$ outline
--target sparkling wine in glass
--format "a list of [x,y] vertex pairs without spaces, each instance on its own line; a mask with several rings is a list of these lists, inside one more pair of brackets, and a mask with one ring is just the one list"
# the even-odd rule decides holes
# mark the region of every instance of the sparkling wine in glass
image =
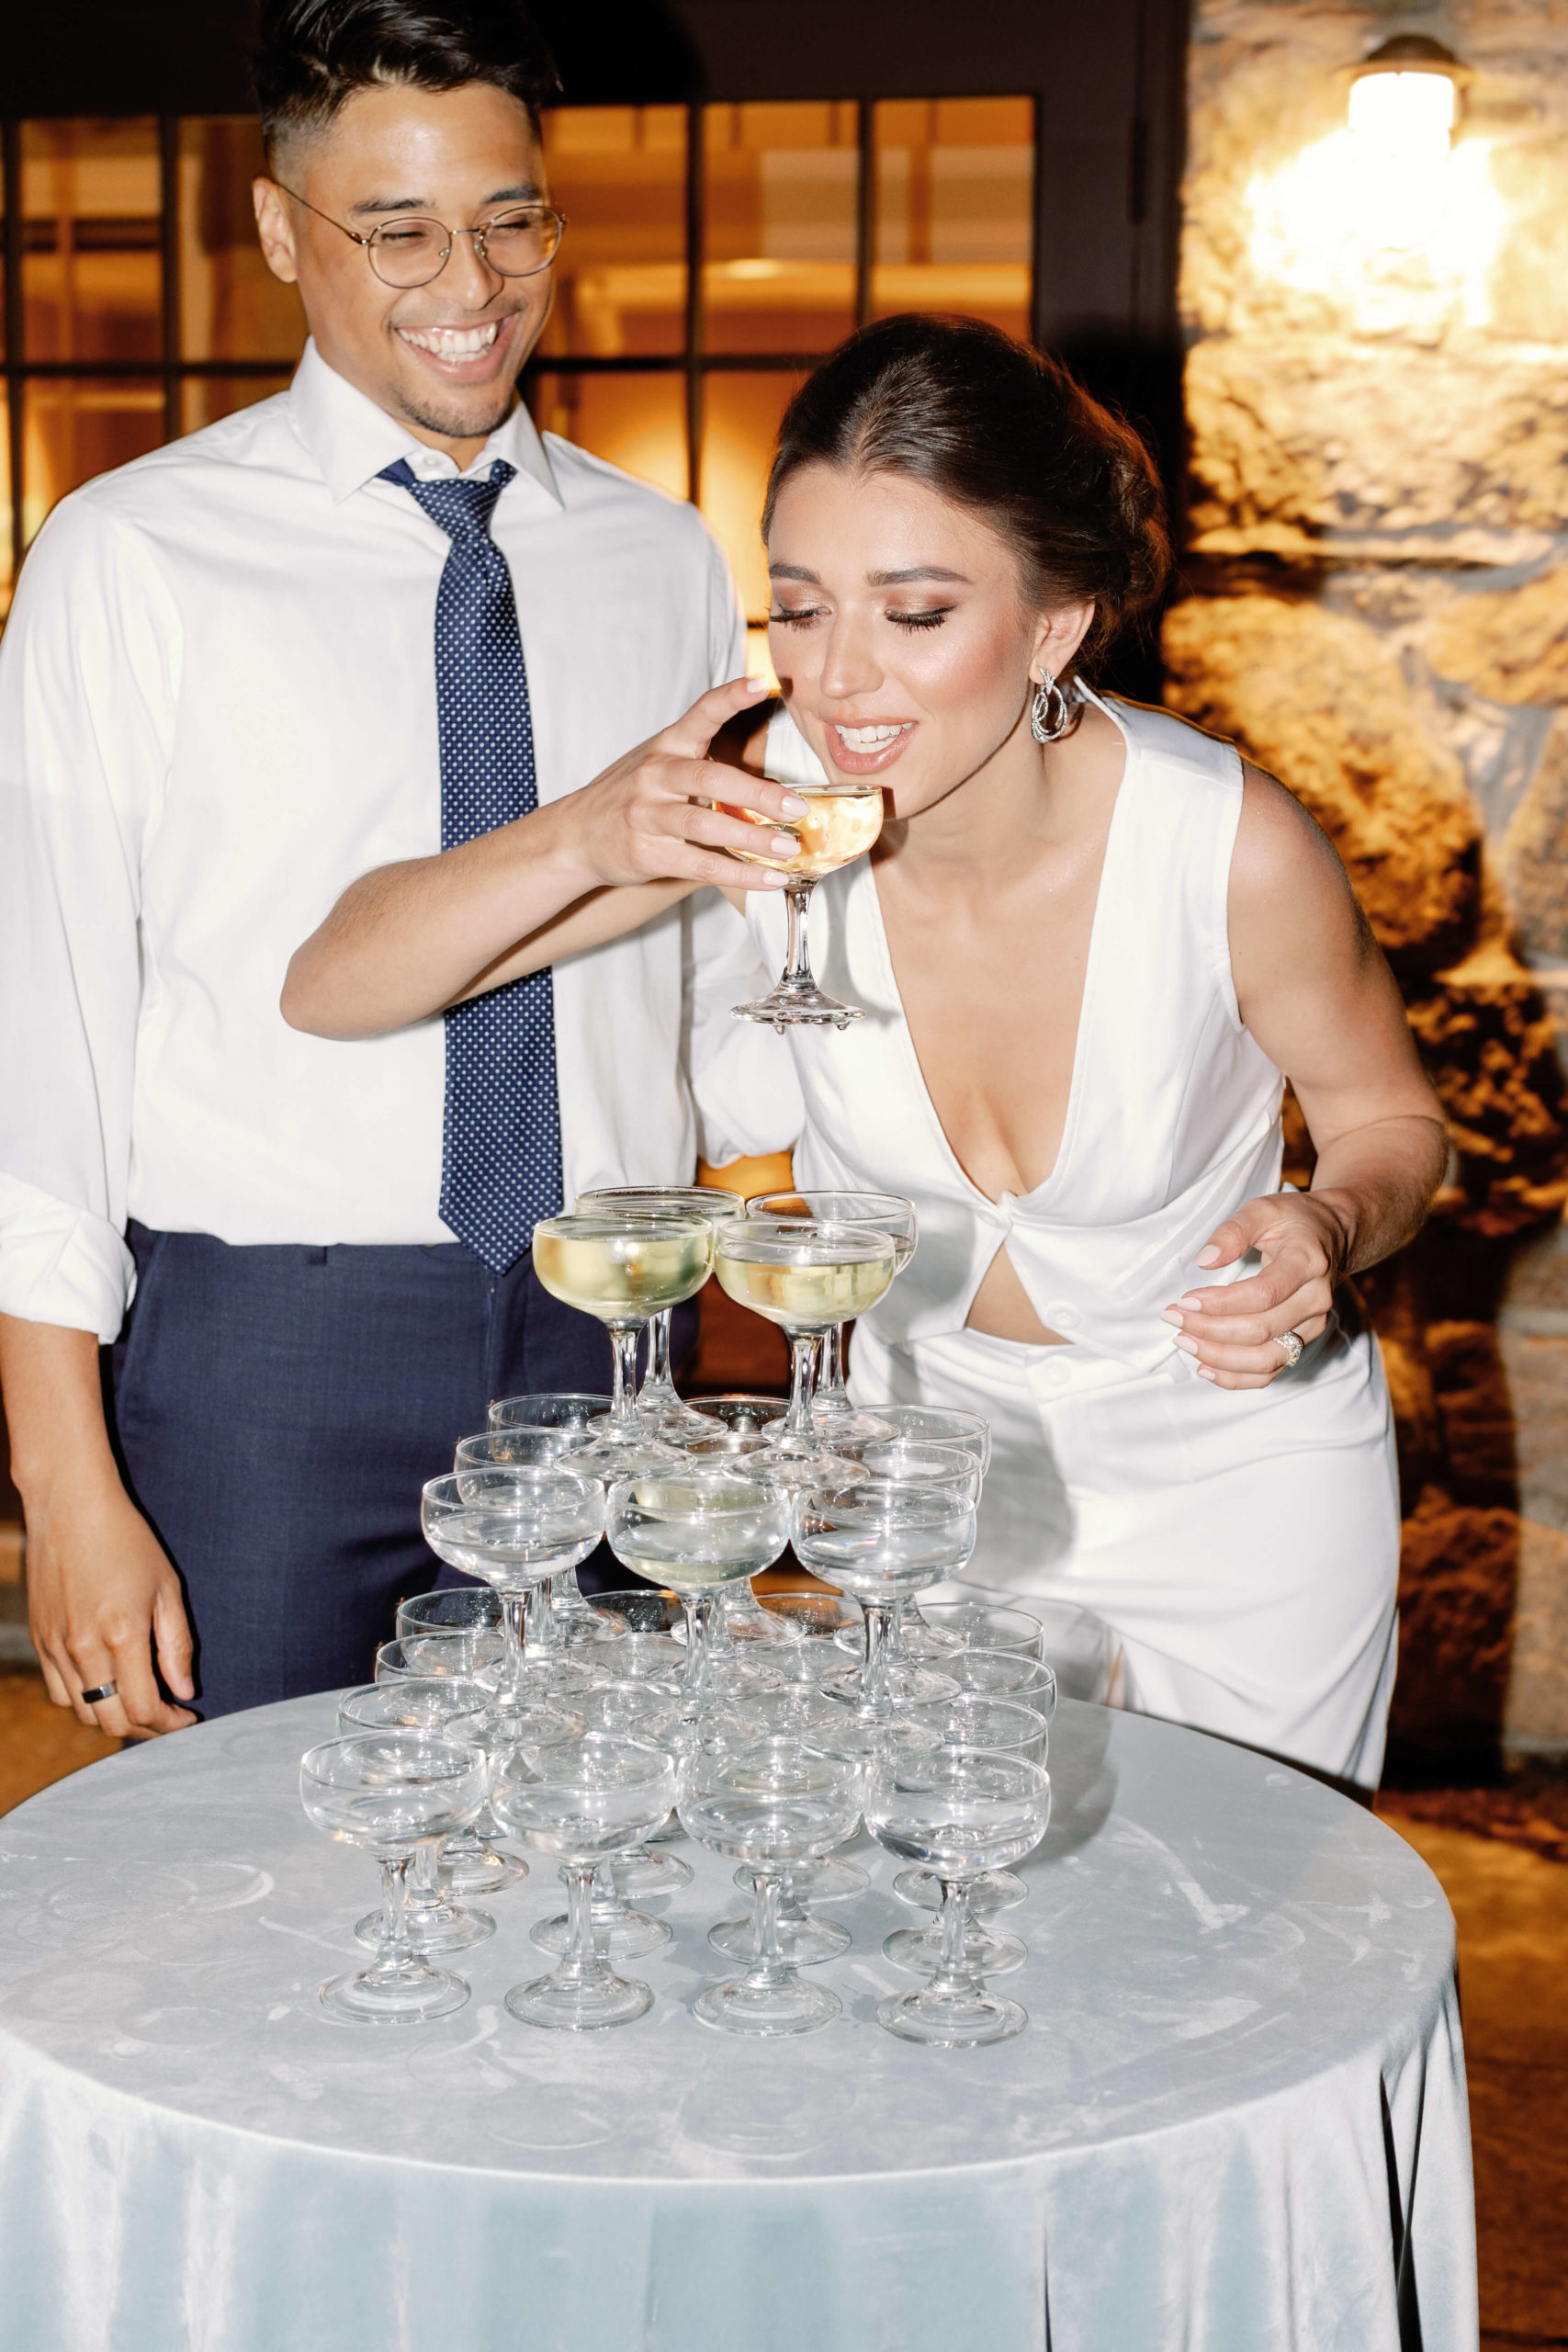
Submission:
[[708,1699],[711,1676],[709,1623],[715,1601],[725,1587],[750,1578],[777,1561],[790,1537],[789,1496],[753,1462],[705,1466],[682,1463],[667,1472],[646,1472],[611,1486],[605,1532],[617,1559],[651,1582],[672,1589],[682,1599],[687,1620],[687,1660],[682,1702],[688,1715],[694,1715]]
[[[716,1186],[622,1186],[600,1188],[577,1195],[576,1214],[649,1215],[658,1217],[704,1217],[714,1227],[746,1214],[739,1195]],[[664,1307],[649,1320],[648,1364],[637,1397],[638,1415],[657,1427],[667,1421],[681,1422],[687,1411],[674,1385],[671,1369],[671,1308]]]
[[[805,1192],[779,1192],[749,1197],[745,1207],[749,1217],[782,1220],[813,1220],[868,1225],[894,1238],[897,1254],[896,1272],[902,1272],[914,1255],[919,1224],[913,1204],[904,1196],[874,1192],[813,1190]],[[857,1414],[847,1394],[843,1322],[834,1325],[826,1337],[822,1367],[814,1401],[814,1419],[838,1440],[841,1433],[871,1438],[883,1433],[883,1426],[874,1414]]]
[[885,819],[881,786],[874,783],[829,783],[790,786],[807,804],[806,816],[794,821],[764,818],[736,804],[715,803],[723,812],[774,832],[794,832],[800,846],[787,858],[738,851],[741,859],[785,873],[788,935],[785,968],[772,991],[761,1000],[733,1008],[734,1015],[770,1023],[781,1034],[787,1023],[832,1024],[841,1029],[863,1015],[861,1008],[846,1005],[823,993],[815,981],[809,959],[807,931],[810,899],[820,877],[864,854],[877,839]]
[[533,1260],[538,1277],[552,1295],[606,1324],[615,1348],[612,1415],[601,1445],[647,1443],[649,1432],[637,1418],[636,1351],[639,1330],[655,1316],[695,1295],[712,1271],[715,1227],[705,1216],[690,1218],[636,1216],[617,1213],[566,1216],[541,1221],[533,1230]]
[[812,1420],[816,1371],[823,1334],[838,1323],[855,1318],[878,1303],[893,1279],[898,1263],[895,1242],[889,1236],[863,1226],[794,1219],[749,1218],[720,1229],[714,1261],[718,1283],[729,1296],[783,1328],[792,1343],[792,1382],[789,1409],[778,1442],[785,1451],[812,1453],[821,1448]]

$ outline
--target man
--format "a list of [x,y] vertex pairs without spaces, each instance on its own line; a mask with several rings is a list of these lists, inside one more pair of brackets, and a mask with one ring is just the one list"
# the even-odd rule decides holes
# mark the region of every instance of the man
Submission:
[[[613,801],[639,765],[620,756],[741,667],[735,598],[722,559],[695,514],[532,427],[514,387],[547,315],[559,219],[547,206],[537,120],[554,73],[510,0],[283,0],[270,11],[257,71],[270,170],[255,192],[265,256],[300,292],[312,338],[290,391],[87,485],[56,511],[28,560],[0,658],[0,1373],[28,1527],[30,1618],[51,1697],[112,1735],[142,1735],[365,1673],[398,1593],[435,1574],[418,1535],[418,1492],[498,1392],[604,1386],[604,1335],[542,1291],[528,1261],[532,1224],[595,1182],[690,1180],[697,1133],[683,1074],[705,1013],[752,976],[738,919],[712,894],[447,1014],[358,1045],[298,1035],[277,1010],[289,953],[365,868],[449,848],[576,791]],[[688,748],[755,695],[741,682],[711,698]],[[670,875],[709,879],[715,860],[672,843]],[[106,1412],[98,1343],[117,1341]],[[706,1138],[710,1157],[746,1148],[745,1134]],[[731,794],[778,815],[774,786]]]

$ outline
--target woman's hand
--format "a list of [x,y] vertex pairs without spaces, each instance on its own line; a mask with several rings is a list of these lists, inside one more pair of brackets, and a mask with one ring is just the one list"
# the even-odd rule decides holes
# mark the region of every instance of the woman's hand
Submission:
[[1305,1344],[1321,1336],[1332,1307],[1335,1288],[1349,1266],[1353,1242],[1347,1212],[1323,1193],[1288,1193],[1252,1199],[1216,1229],[1196,1261],[1213,1269],[1233,1264],[1251,1250],[1265,1261],[1262,1272],[1232,1284],[1188,1293],[1161,1317],[1177,1329],[1176,1346],[1195,1360],[1200,1376],[1230,1390],[1267,1386],[1289,1363],[1278,1339],[1292,1331]]
[[570,829],[570,854],[580,862],[582,889],[674,880],[745,888],[779,889],[786,878],[777,871],[740,861],[736,853],[790,858],[799,850],[798,839],[791,833],[774,833],[701,803],[720,800],[773,820],[797,821],[807,814],[807,802],[786,787],[706,757],[714,736],[768,693],[764,683],[740,678],[707,692],[678,720],[630,751],[558,808]]

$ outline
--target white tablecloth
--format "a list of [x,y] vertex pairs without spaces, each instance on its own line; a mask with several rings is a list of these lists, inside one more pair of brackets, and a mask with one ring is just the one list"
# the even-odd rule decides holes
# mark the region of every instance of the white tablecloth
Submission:
[[836,1909],[855,1948],[819,1973],[843,1996],[845,2017],[811,2038],[758,2046],[705,2030],[686,2004],[720,1965],[705,1930],[740,1905],[727,1864],[687,1845],[698,1878],[669,1908],[675,1941],[637,1966],[659,1998],[637,2025],[582,2039],[521,2027],[501,2007],[508,1985],[547,1966],[525,1934],[560,1898],[549,1864],[494,1900],[499,1933],[458,1959],[474,1996],[457,2017],[420,2029],[333,2027],[315,2006],[319,1981],[361,1958],[349,1929],[373,1897],[374,1866],[307,1826],[296,1794],[297,1757],[334,1724],[332,1700],[318,1697],[231,1718],[107,1760],[49,1790],[0,1822],[0,2338],[11,2352],[1470,2352],[1477,2338],[1471,2177],[1450,1913],[1422,1860],[1369,1814],[1267,1758],[1153,1722],[1064,1702],[1052,1737],[1055,1823],[1015,1912],[1032,1958],[1007,1984],[1032,2016],[1020,2040],[971,2052],[901,2045],[874,2025],[877,1996],[911,1982],[882,1958],[882,1936],[911,1915],[888,1894],[894,1860],[863,1844],[874,1891]]

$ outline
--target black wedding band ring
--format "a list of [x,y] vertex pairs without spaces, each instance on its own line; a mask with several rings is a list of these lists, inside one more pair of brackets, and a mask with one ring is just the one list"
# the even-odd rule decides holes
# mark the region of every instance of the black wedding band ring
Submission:
[[112,1679],[98,1686],[84,1690],[81,1695],[85,1703],[91,1705],[114,1698],[118,1696],[118,1683]]

